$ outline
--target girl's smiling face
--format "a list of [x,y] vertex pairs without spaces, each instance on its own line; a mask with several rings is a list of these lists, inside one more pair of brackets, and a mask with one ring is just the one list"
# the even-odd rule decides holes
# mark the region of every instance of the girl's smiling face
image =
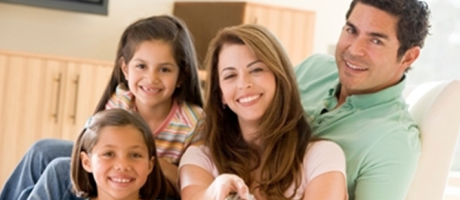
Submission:
[[117,199],[124,200],[139,199],[139,191],[145,183],[154,166],[153,161],[154,158],[149,158],[148,149],[141,132],[130,124],[126,126],[109,126],[102,128],[99,132],[98,141],[90,153],[81,152],[81,158],[83,167],[88,173],[92,173],[97,185],[98,199]]
[[170,44],[161,40],[150,40],[139,43],[131,60],[126,63],[123,63],[122,68],[125,77],[126,77],[130,91],[134,94],[136,106],[147,107],[153,107],[171,104],[171,98],[177,86],[180,69],[173,55],[173,50]]

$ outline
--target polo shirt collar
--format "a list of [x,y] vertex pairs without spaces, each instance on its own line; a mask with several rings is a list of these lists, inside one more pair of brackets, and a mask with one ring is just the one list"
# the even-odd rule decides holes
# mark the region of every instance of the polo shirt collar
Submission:
[[[395,85],[382,90],[375,93],[358,95],[352,95],[346,98],[345,104],[350,104],[353,108],[363,109],[371,107],[402,97],[402,93],[405,87],[406,83],[406,76],[404,75],[401,81]],[[337,79],[328,91],[328,98],[336,98],[336,94],[341,86],[339,80]]]

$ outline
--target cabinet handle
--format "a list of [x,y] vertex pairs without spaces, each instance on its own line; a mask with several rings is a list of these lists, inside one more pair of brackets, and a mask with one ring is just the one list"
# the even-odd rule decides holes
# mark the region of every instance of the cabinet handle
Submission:
[[74,100],[73,115],[72,113],[71,118],[73,119],[73,123],[75,126],[76,122],[77,107],[78,101],[77,103],[78,99],[78,96],[79,92],[78,94],[79,84],[79,76],[78,74],[76,78],[73,82],[75,85],[75,91]]
[[51,115],[55,118],[55,122],[57,125],[58,121],[59,113],[60,102],[59,100],[61,88],[62,78],[62,73],[59,73],[58,78],[53,80],[56,82],[57,82],[57,88],[56,97],[56,101],[55,112]]

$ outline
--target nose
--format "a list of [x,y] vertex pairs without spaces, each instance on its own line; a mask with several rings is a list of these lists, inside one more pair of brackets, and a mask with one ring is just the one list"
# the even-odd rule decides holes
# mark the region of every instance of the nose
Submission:
[[356,56],[364,56],[365,52],[366,45],[367,43],[367,39],[363,38],[356,38],[350,45],[348,49],[348,51],[351,55]]
[[154,70],[147,72],[145,75],[149,82],[150,83],[155,83],[159,81],[159,73],[157,71]]
[[248,89],[252,87],[253,85],[251,78],[249,74],[243,74],[241,77],[240,75],[238,87],[240,89]]
[[122,171],[127,171],[131,170],[131,165],[129,161],[129,158],[118,158],[116,161],[115,165],[114,166],[115,170]]

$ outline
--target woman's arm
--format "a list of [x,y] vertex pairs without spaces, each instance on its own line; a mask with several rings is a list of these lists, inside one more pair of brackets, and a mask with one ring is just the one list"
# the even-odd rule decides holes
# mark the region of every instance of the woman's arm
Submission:
[[306,172],[306,176],[303,181],[307,181],[307,186],[306,186],[303,200],[344,200],[348,199],[347,183],[346,178],[346,163],[345,156],[341,148],[333,142],[322,140],[310,144],[304,159],[304,171]]
[[348,198],[347,191],[346,180],[342,172],[335,171],[331,171],[317,176],[308,184],[305,190],[305,194],[303,200],[345,200]]
[[245,197],[249,195],[248,188],[242,179],[235,175],[229,174],[223,174],[214,179],[214,177],[207,171],[200,167],[192,165],[186,165],[181,167],[179,172],[180,174],[180,180],[181,194],[182,200],[223,200],[232,192],[237,192],[240,197]]

